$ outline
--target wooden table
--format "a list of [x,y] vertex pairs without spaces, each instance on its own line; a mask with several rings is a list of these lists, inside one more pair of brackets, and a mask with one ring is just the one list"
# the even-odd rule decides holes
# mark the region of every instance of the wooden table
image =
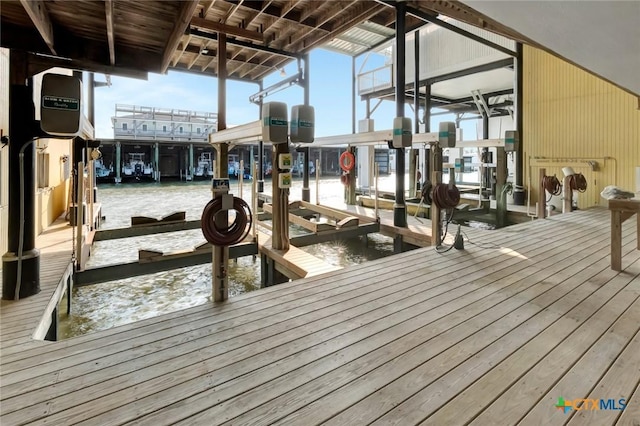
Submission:
[[635,214],[637,219],[637,249],[640,250],[640,200],[635,199],[627,200],[622,200],[614,199],[609,201],[608,207],[611,212],[611,269],[617,271],[621,271],[622,267],[621,263],[622,253],[622,223]]

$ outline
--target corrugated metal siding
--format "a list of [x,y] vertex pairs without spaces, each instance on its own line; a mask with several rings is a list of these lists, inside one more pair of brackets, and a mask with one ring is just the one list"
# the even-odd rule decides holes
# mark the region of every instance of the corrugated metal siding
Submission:
[[[534,48],[524,47],[524,98],[523,133],[525,164],[525,184],[528,180],[529,165],[534,183],[537,179],[539,167],[545,167],[548,175],[556,174],[562,176],[561,167],[570,166],[587,177],[589,185],[587,192],[579,195],[579,207],[605,205],[599,194],[605,186],[614,184],[635,192],[635,167],[640,166],[640,112],[637,98],[621,90],[607,82],[549,54]],[[586,163],[591,159],[599,164],[594,170]],[[532,189],[534,199],[538,191]]]
[[[0,148],[0,255],[6,253],[8,245],[8,163],[8,147]],[[0,48],[0,128],[2,128],[4,134],[8,134],[9,108],[9,49]]]
[[[443,28],[431,24],[420,30],[420,79],[424,79],[508,58],[509,56],[485,45]],[[470,25],[449,19],[449,23],[504,47],[515,50],[514,42],[506,38]],[[411,32],[406,38],[406,46],[405,71],[407,82],[413,82],[414,46],[414,36]]]

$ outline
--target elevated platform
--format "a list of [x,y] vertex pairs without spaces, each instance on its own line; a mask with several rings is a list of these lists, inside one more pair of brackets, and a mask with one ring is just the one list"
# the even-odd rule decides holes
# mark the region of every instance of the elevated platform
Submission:
[[[321,424],[459,424],[632,425],[640,419],[640,253],[636,248],[636,220],[621,224],[622,272],[612,271],[609,266],[610,222],[606,208],[564,214],[492,231],[471,231],[467,250],[441,254],[426,248],[243,295],[220,304],[209,304],[39,347],[4,347],[1,362],[1,424],[47,423],[52,424],[117,424],[132,422],[140,425],[189,424]],[[560,395],[570,403],[577,399],[606,399],[625,400],[625,410],[571,410],[566,413],[556,407]]]

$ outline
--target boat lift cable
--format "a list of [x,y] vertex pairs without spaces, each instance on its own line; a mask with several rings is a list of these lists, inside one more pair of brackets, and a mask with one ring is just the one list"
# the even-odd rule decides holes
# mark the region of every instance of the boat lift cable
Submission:
[[230,246],[242,242],[250,232],[253,218],[251,211],[247,203],[242,199],[237,197],[233,197],[233,206],[232,210],[236,212],[234,221],[230,224],[226,221],[227,225],[222,227],[217,226],[215,222],[216,216],[220,213],[228,211],[223,208],[223,201],[222,197],[218,197],[211,200],[205,207],[201,219],[201,226],[203,234],[208,242],[216,246]]
[[587,181],[585,177],[582,173],[578,173],[570,176],[569,181],[570,188],[571,190],[575,190],[581,193],[585,192],[587,188]]
[[544,189],[552,195],[559,196],[562,192],[562,185],[558,179],[555,175],[553,176],[544,176],[542,179],[542,185]]

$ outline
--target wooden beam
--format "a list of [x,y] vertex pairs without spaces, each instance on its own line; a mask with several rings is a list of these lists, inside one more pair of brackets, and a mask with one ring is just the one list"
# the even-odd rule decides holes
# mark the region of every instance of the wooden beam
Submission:
[[105,0],[105,7],[106,25],[107,35],[109,50],[110,64],[115,66],[115,56],[114,33],[113,14],[114,8],[112,0]]
[[308,52],[313,48],[319,45],[349,29],[355,25],[364,21],[375,15],[385,8],[385,5],[377,4],[372,7],[368,5],[358,2],[355,7],[362,8],[354,16],[332,28],[332,32],[323,35],[317,39],[306,42],[305,39],[294,44],[295,47],[299,46],[301,43],[305,42],[304,47],[300,53],[304,53]]
[[199,28],[235,36],[263,43],[263,35],[260,33],[233,26],[211,21],[197,17],[193,17],[191,21],[191,25]]
[[198,1],[183,1],[181,5],[175,26],[169,38],[163,54],[161,65],[161,72],[165,73],[169,65],[171,59],[177,48],[181,38],[188,26],[198,5]]
[[53,26],[46,8],[44,0],[20,0],[22,5],[34,24],[34,25],[49,48],[52,54],[57,55],[54,46]]

